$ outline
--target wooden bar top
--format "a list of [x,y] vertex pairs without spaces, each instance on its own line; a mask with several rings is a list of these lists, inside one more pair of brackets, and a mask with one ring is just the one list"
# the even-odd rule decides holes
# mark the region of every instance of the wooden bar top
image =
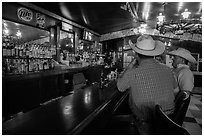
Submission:
[[74,66],[64,69],[49,70],[45,71],[37,72],[32,72],[25,74],[14,75],[2,76],[3,79],[12,80],[30,79],[35,78],[47,76],[56,75],[67,73],[75,73],[81,71],[86,70],[93,67],[101,67],[104,65],[95,65],[93,66],[85,66],[87,67]]
[[109,102],[119,94],[122,95],[118,91],[116,87],[116,82],[111,82],[108,87],[104,89],[100,89],[98,83],[95,83],[88,86],[88,85],[82,89],[76,91],[72,94],[42,106],[24,114],[20,114],[12,119],[7,121],[2,124],[2,134],[15,135],[27,134],[28,135],[43,135],[48,134],[46,135],[67,134],[77,134],[99,114],[109,103]]

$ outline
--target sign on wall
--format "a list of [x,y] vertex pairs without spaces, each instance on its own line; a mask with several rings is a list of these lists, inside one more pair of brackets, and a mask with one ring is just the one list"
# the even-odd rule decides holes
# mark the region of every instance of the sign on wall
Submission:
[[73,31],[73,26],[67,23],[63,22],[62,22],[61,26],[62,24],[62,30],[68,31],[71,32]]
[[20,7],[19,9],[18,7],[17,14],[17,15],[19,19],[24,21],[29,22],[33,19],[33,12],[30,10],[26,8]]
[[45,28],[45,19],[46,21],[45,15],[38,13],[36,13],[36,26],[41,28]]

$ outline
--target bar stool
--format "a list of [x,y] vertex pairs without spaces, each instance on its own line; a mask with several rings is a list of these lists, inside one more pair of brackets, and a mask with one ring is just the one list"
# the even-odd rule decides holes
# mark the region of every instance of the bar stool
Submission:
[[156,105],[155,108],[155,117],[156,133],[154,134],[167,135],[189,135],[189,132],[184,128],[173,121],[164,113],[160,105]]
[[181,126],[182,126],[183,122],[185,118],[186,113],[190,102],[191,96],[185,91],[180,91],[177,95],[175,99],[175,108],[174,112],[170,118],[176,123]]
[[75,91],[86,85],[87,80],[85,78],[83,73],[77,73],[73,75],[73,90]]

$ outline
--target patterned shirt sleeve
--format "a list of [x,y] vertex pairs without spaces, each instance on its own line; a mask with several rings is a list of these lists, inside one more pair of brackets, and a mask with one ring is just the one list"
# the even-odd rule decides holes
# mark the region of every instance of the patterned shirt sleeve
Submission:
[[180,89],[181,90],[192,91],[192,90],[194,86],[194,77],[191,71],[186,69],[183,69],[180,73],[178,77],[178,81]]
[[127,70],[121,78],[118,78],[117,85],[119,91],[123,92],[127,90],[129,88],[130,88],[129,82],[130,83],[129,81],[130,79],[131,74],[130,76],[130,70]]
[[174,90],[174,94],[177,94],[179,92],[179,88],[178,84],[175,73],[172,71],[173,72],[172,76],[173,74],[173,82]]

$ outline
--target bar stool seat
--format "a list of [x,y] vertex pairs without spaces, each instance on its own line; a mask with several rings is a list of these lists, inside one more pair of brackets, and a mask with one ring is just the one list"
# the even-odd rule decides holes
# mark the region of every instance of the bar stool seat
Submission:
[[190,102],[191,96],[185,91],[180,91],[177,95],[175,99],[175,109],[173,115],[171,117],[172,120],[179,125],[182,126],[183,122],[185,118],[186,113]]
[[155,134],[168,135],[189,135],[189,132],[184,128],[173,121],[164,113],[160,105],[156,105],[155,108],[155,122],[156,130]]
[[83,73],[77,73],[73,75],[73,88],[75,92],[76,90],[81,88],[82,87],[86,85],[87,80],[85,78]]

